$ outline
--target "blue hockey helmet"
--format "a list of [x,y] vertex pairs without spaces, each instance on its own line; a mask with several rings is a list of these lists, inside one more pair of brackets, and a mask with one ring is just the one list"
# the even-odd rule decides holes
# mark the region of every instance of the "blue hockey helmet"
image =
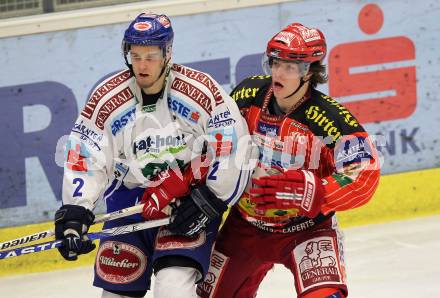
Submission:
[[125,58],[128,53],[131,45],[152,46],[158,46],[162,49],[164,57],[170,57],[171,53],[174,34],[169,18],[165,15],[161,15],[150,13],[142,13],[135,18],[130,24],[126,30],[122,42],[122,49]]

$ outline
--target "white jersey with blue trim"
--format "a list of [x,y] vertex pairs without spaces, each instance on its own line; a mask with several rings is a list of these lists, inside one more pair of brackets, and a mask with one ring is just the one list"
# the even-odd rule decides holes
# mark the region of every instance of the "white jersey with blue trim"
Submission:
[[251,147],[248,136],[248,128],[234,101],[213,78],[206,74],[178,64],[170,64],[163,93],[154,105],[142,106],[142,93],[130,71],[122,71],[107,79],[96,87],[74,125],[67,144],[63,183],[63,204],[74,204],[93,209],[98,201],[116,180],[118,185],[124,184],[128,188],[145,187],[150,184],[150,179],[159,172],[168,168],[182,167],[201,154],[206,145],[214,154],[208,173],[206,184],[217,197],[232,205],[239,199],[249,180],[251,169],[243,163],[251,159]]

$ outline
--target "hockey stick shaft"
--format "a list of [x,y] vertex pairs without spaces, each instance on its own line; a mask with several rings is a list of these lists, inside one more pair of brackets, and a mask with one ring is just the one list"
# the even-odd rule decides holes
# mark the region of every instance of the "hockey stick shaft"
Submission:
[[[91,240],[102,239],[113,236],[126,234],[147,229],[161,226],[166,225],[170,222],[170,218],[166,218],[157,220],[148,221],[127,225],[117,227],[103,230],[99,232],[87,234]],[[59,247],[63,245],[63,240],[54,240],[35,245],[28,246],[4,251],[0,251],[0,260],[9,258],[13,257],[17,257],[26,254],[35,253],[52,249]]]
[[[9,249],[21,245],[42,239],[50,237],[55,235],[55,232],[52,230],[47,230],[28,235],[15,239],[0,243],[0,250]],[[144,204],[139,204],[141,205],[137,205],[119,210],[100,216],[95,219],[93,224],[99,223],[116,219],[124,217],[142,212],[142,207],[143,209]]]

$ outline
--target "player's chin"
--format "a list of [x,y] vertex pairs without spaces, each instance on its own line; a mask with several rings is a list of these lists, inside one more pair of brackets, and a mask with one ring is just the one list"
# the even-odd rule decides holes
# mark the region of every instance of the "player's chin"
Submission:
[[287,88],[281,88],[277,90],[274,90],[274,96],[278,99],[284,99],[287,95],[288,97],[288,94],[285,89]]
[[136,80],[139,87],[143,88],[147,88],[151,87],[153,83],[151,79],[152,78],[140,78],[138,76]]

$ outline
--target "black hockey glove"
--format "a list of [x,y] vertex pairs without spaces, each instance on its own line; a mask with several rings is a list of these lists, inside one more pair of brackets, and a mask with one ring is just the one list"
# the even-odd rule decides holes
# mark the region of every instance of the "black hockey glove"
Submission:
[[170,225],[169,223],[168,228],[173,234],[184,235],[190,237],[194,237],[201,233],[212,220],[221,216],[227,208],[227,206],[222,200],[217,198],[205,185],[193,189],[188,197],[181,198],[179,207],[173,208]]
[[89,227],[93,222],[95,216],[91,211],[81,206],[75,205],[63,205],[55,214],[55,236],[57,240],[63,240],[63,245],[57,249],[66,260],[71,261],[77,260],[78,255],[89,253],[97,246],[88,238],[87,233]]

